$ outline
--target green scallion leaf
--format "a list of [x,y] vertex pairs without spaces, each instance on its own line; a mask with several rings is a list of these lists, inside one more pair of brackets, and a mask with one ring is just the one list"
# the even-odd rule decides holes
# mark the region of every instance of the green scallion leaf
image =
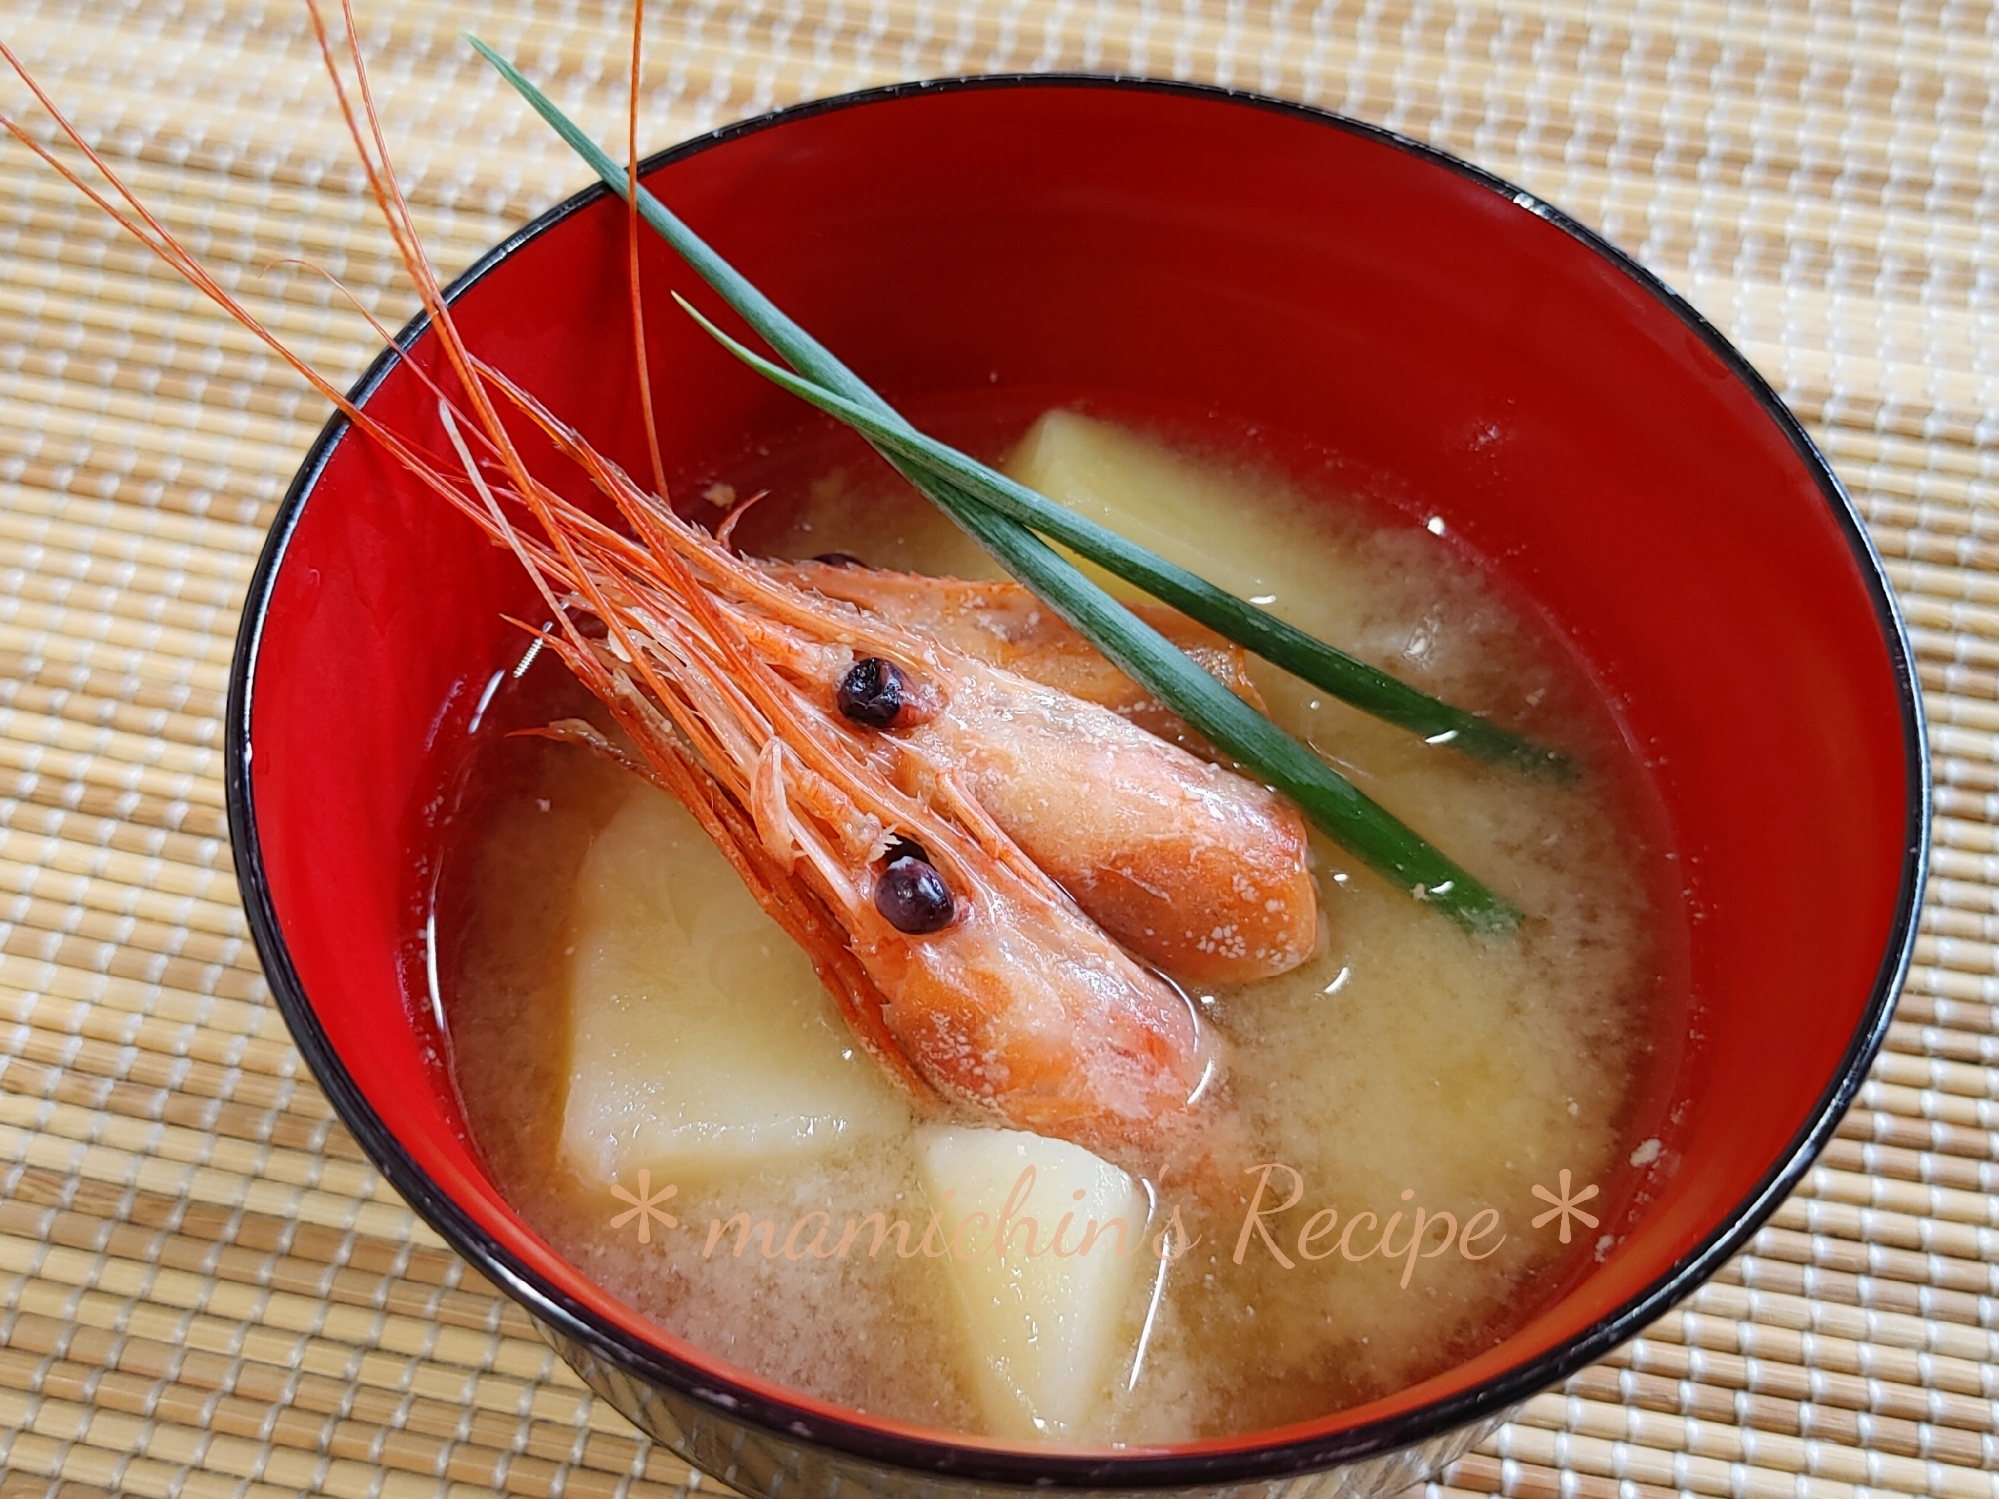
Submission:
[[1372,715],[1483,760],[1562,779],[1575,774],[1567,757],[1429,695],[1329,645],[1020,483],[917,429],[898,416],[892,419],[754,354],[681,299],[677,300],[706,330],[745,363],[785,389],[845,422],[902,465],[911,464],[959,487],[980,503],[1064,545],[1256,654]]
[[[862,429],[897,469],[1110,659],[1220,748],[1255,769],[1296,800],[1311,820],[1390,880],[1474,932],[1505,934],[1517,929],[1522,913],[1379,806],[1312,752],[1229,691],[1031,531],[1030,524],[1117,572],[1074,537],[1181,595],[1158,595],[1226,634],[1230,632],[1181,602],[1181,596],[1238,626],[1252,607],[955,451],[924,437],[862,380],[812,338],[641,186],[637,211],[799,374],[794,374],[756,355],[702,318],[707,329],[759,372]],[[477,39],[467,39],[622,198],[627,194],[627,169],[605,153],[513,66]],[[1369,672],[1373,671],[1273,619],[1269,621],[1313,648]],[[1456,723],[1444,723],[1436,733],[1464,732]],[[1384,677],[1403,694],[1426,696]],[[1472,724],[1493,728],[1470,715],[1458,715]]]
[[[822,401],[803,388],[794,392],[858,429],[879,447],[955,478],[974,498],[1059,543],[1288,672],[1377,718],[1481,760],[1557,778],[1574,774],[1567,756],[1421,691],[1340,650],[977,461],[921,433],[742,277],[642,187],[640,213],[762,335],[822,390],[845,400]],[[514,70],[475,38],[471,41],[622,197],[627,173]]]

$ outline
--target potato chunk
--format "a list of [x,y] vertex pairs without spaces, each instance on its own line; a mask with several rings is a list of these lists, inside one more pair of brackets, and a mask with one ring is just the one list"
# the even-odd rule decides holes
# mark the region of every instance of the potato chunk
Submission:
[[577,883],[569,926],[570,1075],[563,1117],[563,1151],[572,1167],[607,1183],[644,1167],[663,1177],[739,1173],[903,1126],[908,1110],[895,1087],[853,1039],[803,953],[762,910],[686,811],[665,794],[635,781],[628,797],[592,842]]
[[[1005,467],[1012,477],[1080,514],[1110,527],[1134,543],[1191,569],[1227,591],[1274,606],[1283,615],[1326,589],[1325,540],[1284,504],[1273,504],[1268,486],[1225,468],[1188,459],[1159,442],[1113,424],[1059,408],[1041,416],[1021,439]],[[1079,564],[1113,593],[1128,600],[1144,597],[1133,586],[1088,563]],[[1250,513],[1258,517],[1255,525],[1243,524]]]
[[1019,1131],[936,1126],[919,1133],[919,1160],[924,1189],[949,1229],[952,1251],[946,1261],[963,1315],[965,1342],[988,1431],[993,1436],[1027,1439],[1073,1438],[1088,1431],[1133,1334],[1130,1314],[1136,1280],[1159,1269],[1146,1240],[1148,1199],[1128,1174],[1075,1145]]

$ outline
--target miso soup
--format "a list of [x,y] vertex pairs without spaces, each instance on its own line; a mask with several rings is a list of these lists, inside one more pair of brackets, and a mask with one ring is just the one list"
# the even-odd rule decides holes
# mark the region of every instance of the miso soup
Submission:
[[[658,1324],[735,1367],[866,1413],[1012,1440],[1146,1445],[1241,1433],[1317,1417],[1409,1386],[1507,1337],[1607,1254],[1650,1177],[1673,1167],[1668,1105],[1684,1027],[1684,917],[1672,852],[1644,772],[1583,666],[1531,606],[1476,570],[1437,523],[1362,494],[1327,493],[1255,455],[1060,409],[1015,425],[1009,465],[1023,480],[1415,685],[1560,747],[1577,769],[1566,779],[1492,767],[1369,718],[1258,662],[1252,670],[1273,718],[1530,914],[1515,938],[1472,937],[1314,833],[1320,941],[1302,966],[1243,986],[1187,986],[1187,1000],[1227,1055],[1211,1102],[1236,1136],[1226,1177],[1169,1185],[995,1122],[928,1112],[856,1042],[806,958],[763,913],[685,809],[589,750],[508,731],[602,711],[546,656],[498,693],[481,727],[437,883],[436,956],[455,1072],[474,1136],[499,1184],[524,1217],[583,1272]],[[769,487],[736,534],[752,555],[852,554],[874,568],[996,577],[992,561],[886,470],[830,448],[794,451],[725,479],[741,495]]]

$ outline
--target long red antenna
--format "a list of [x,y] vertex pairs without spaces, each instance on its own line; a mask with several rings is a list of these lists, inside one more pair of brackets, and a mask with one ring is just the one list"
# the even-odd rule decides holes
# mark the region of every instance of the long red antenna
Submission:
[[[434,333],[465,394],[469,415],[421,365],[405,365],[438,400],[439,417],[457,464],[444,465],[357,405],[286,345],[221,285],[138,198],[63,113],[3,41],[0,57],[23,81],[63,135],[108,185],[109,193],[96,187],[12,119],[0,113],[1,126],[106,214],[256,337],[414,475],[516,555],[561,627],[546,639],[634,738],[651,778],[681,799],[769,914],[800,943],[862,1043],[906,1082],[920,1099],[931,1091],[897,1049],[883,1019],[884,999],[841,935],[841,926],[823,900],[769,854],[748,814],[731,800],[713,775],[676,744],[648,735],[641,699],[619,681],[578,631],[553,586],[567,583],[606,624],[645,686],[662,702],[670,696],[602,589],[592,559],[630,563],[638,545],[570,505],[528,471],[493,402],[495,388],[518,408],[525,394],[473,356],[458,332],[436,273],[418,241],[413,214],[393,170],[359,44],[350,0],[340,0],[355,88],[350,96],[318,0],[306,0],[316,40],[372,191],[431,321]],[[680,557],[667,546],[655,559],[689,589],[694,613],[728,632]],[[521,505],[536,519],[545,541],[524,533],[506,519],[500,500]],[[486,482],[468,436],[512,482],[499,488]],[[630,486],[628,515],[644,514],[664,540],[663,523],[646,508],[656,503]],[[639,338],[641,377],[656,473],[662,468]],[[635,330],[643,330],[634,258],[632,283]],[[357,309],[386,341],[388,331],[364,308]],[[630,136],[636,181],[636,102]],[[725,640],[722,649],[747,649],[738,640]],[[638,73],[635,22],[634,100]],[[599,464],[599,482],[613,471]]]

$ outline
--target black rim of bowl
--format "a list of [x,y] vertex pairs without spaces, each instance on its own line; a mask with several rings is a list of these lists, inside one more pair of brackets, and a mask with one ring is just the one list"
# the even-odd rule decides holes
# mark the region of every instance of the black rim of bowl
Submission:
[[[399,1193],[465,1257],[551,1328],[629,1373],[700,1402],[720,1421],[757,1426],[782,1444],[800,1443],[915,1473],[1011,1485],[1149,1488],[1228,1483],[1298,1474],[1389,1453],[1494,1415],[1601,1357],[1690,1293],[1759,1228],[1808,1169],[1855,1098],[1883,1038],[1911,958],[1929,852],[1930,768],[1910,645],[1881,561],[1848,494],[1798,420],[1738,351],[1681,296],[1596,233],[1513,184],[1421,142],[1317,108],[1214,86],[1110,75],[1030,74],[982,76],[901,84],[842,95],[723,127],[646,159],[646,172],[743,136],[818,115],[923,94],[984,89],[1101,88],[1176,94],[1285,114],[1385,145],[1451,171],[1557,227],[1643,287],[1710,348],[1786,436],[1840,525],[1868,588],[1894,670],[1911,776],[1902,877],[1894,926],[1860,1025],[1811,1118],[1727,1221],[1629,1303],[1571,1340],[1468,1390],[1417,1408],[1336,1432],[1226,1451],[1119,1455],[994,1449],[957,1442],[947,1432],[921,1438],[794,1406],[672,1357],[606,1322],[541,1281],[433,1183],[374,1113],[329,1043],[290,959],[266,884],[249,781],[251,701],[263,621],[295,524],[349,422],[336,413],[322,430],[280,506],[251,582],[232,663],[225,730],[226,802],[236,869],[253,937],[281,1014],[340,1116]],[[595,183],[509,236],[452,283],[446,297],[455,298],[519,248],[609,192]],[[349,393],[357,404],[367,399],[429,323],[422,315],[405,327]]]

